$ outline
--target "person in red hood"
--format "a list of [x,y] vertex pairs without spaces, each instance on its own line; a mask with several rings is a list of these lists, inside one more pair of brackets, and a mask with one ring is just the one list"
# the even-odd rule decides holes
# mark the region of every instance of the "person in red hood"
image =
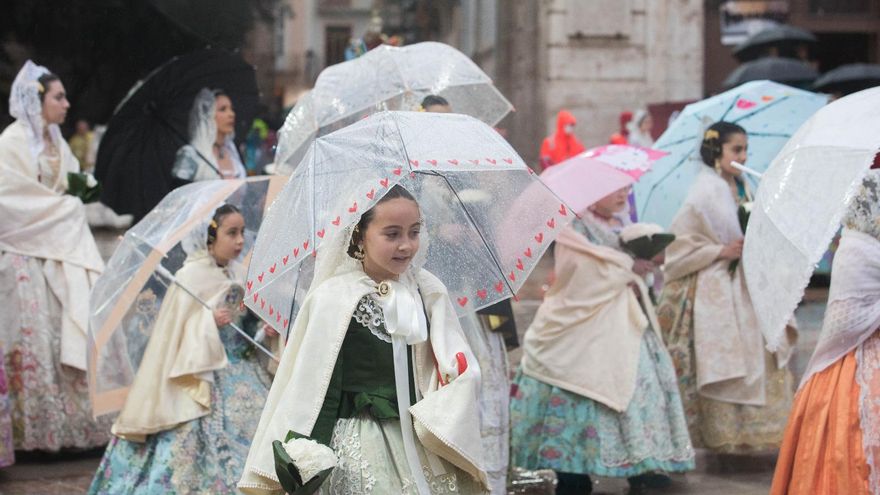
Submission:
[[633,118],[633,113],[630,111],[622,111],[619,117],[620,129],[610,137],[609,144],[625,145],[628,144],[629,130],[628,125]]
[[584,151],[585,147],[574,135],[574,129],[577,122],[575,117],[567,110],[560,110],[557,116],[556,132],[543,140],[540,152],[540,158],[542,171]]

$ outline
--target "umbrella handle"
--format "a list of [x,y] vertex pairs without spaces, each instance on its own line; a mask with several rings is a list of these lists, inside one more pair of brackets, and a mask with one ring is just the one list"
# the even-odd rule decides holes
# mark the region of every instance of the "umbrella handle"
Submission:
[[[157,265],[156,271],[170,282],[175,284],[192,297],[199,303],[207,309],[212,310],[212,308],[202,299],[185,286],[182,285],[161,263]],[[278,358],[270,351],[245,332],[234,323],[230,322],[229,325],[248,341],[276,362],[280,362]]]

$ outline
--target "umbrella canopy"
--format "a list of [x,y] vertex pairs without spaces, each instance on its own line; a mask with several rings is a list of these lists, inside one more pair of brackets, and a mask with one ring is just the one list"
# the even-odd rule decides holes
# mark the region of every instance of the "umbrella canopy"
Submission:
[[652,163],[669,153],[635,146],[621,145],[608,145],[588,150],[547,169],[541,174],[540,179],[576,212],[581,213],[595,202],[612,193],[635,182],[650,169]]
[[216,208],[225,202],[238,206],[245,218],[246,228],[245,248],[238,262],[246,263],[266,208],[283,186],[284,178],[263,177],[243,180],[215,180],[192,183],[172,191],[143,219],[126,233],[108,262],[107,267],[95,283],[90,300],[90,314],[88,360],[88,381],[94,416],[116,412],[122,407],[147,343],[166,289],[167,280],[158,271],[161,267],[174,274],[181,266],[187,254],[185,244],[200,235],[205,238],[207,224]]
[[322,244],[344,233],[396,183],[410,191],[418,201],[425,223],[421,230],[428,240],[425,268],[444,282],[460,315],[491,305],[515,294],[552,240],[574,214],[537,178],[507,142],[490,126],[465,115],[416,112],[381,112],[314,141],[303,163],[298,167],[272,207],[260,230],[248,275],[246,304],[279,331],[287,331],[294,319],[298,293],[311,282],[309,276],[316,260],[322,260]]
[[[668,227],[683,202],[694,179],[704,165],[700,157],[699,150],[705,129],[715,122],[723,120],[742,126],[748,133],[748,166],[760,172],[764,170],[789,138],[803,122],[827,102],[827,97],[768,81],[758,81],[749,83],[702,101],[688,105],[653,145],[654,149],[670,153],[655,163],[651,170],[634,187],[638,216],[641,221],[655,223]],[[754,181],[753,176],[747,176],[748,180]]]
[[812,67],[801,60],[781,57],[765,57],[739,65],[722,83],[724,88],[732,88],[751,81],[768,80],[793,86],[807,88],[818,76],[818,72]]
[[789,25],[781,24],[764,29],[752,35],[734,49],[733,53],[736,58],[741,61],[749,61],[766,54],[766,50],[770,47],[775,46],[783,48],[790,46],[801,44],[813,45],[819,40],[809,31]]
[[813,87],[816,91],[829,92],[839,92],[845,95],[849,94],[880,85],[880,65],[876,64],[847,64],[838,67],[824,74],[815,81]]
[[514,108],[495,87],[489,77],[469,58],[451,46],[436,42],[424,42],[404,47],[380,46],[355,59],[328,67],[321,72],[313,89],[297,102],[279,132],[279,141],[275,162],[280,173],[290,174],[300,162],[312,140],[381,110],[416,110],[425,96],[432,94],[444,97],[449,103],[454,112],[472,116],[490,125],[496,124]]
[[837,231],[848,203],[856,192],[880,147],[880,88],[874,88],[839,99],[820,110],[797,131],[764,174],[748,224],[743,254],[743,268],[754,308],[769,350],[776,350],[785,337],[785,326],[800,301],[811,274]]
[[236,129],[243,137],[249,127],[258,103],[258,91],[253,67],[243,61],[239,56],[220,50],[208,49],[173,58],[152,72],[142,81],[136,84],[117,108],[102,139],[97,156],[95,174],[103,185],[101,201],[114,209],[118,213],[130,213],[141,219],[171,190],[171,171],[176,151],[191,140],[188,134],[188,118],[196,95],[202,88],[221,89],[229,95],[236,113]]

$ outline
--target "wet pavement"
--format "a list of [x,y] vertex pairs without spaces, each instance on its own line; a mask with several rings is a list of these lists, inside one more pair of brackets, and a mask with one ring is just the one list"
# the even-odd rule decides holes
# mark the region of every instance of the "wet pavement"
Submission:
[[[626,480],[602,478],[594,479],[594,493],[613,495],[632,493],[660,494],[767,495],[771,483],[775,456],[721,456],[705,451],[697,451],[697,470],[685,475],[673,475],[671,487],[630,493]],[[102,453],[101,449],[84,452],[67,452],[59,454],[19,454],[16,465],[0,470],[0,495],[32,495],[85,494]],[[805,300],[797,312],[800,334],[796,352],[791,365],[797,383],[803,372],[816,341],[822,320],[827,291],[821,288],[808,290]],[[545,255],[524,285],[513,305],[519,331],[524,332],[540,304],[548,275],[552,267],[552,256]],[[112,230],[96,230],[95,236],[104,259],[109,257],[121,232]],[[518,349],[510,353],[511,363],[514,367],[522,355]]]

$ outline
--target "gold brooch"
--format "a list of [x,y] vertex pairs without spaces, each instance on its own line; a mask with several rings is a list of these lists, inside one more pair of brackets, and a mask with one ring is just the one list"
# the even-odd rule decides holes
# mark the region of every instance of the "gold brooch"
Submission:
[[386,281],[382,281],[377,287],[377,291],[380,296],[383,297],[387,296],[391,291],[391,287],[390,283]]

